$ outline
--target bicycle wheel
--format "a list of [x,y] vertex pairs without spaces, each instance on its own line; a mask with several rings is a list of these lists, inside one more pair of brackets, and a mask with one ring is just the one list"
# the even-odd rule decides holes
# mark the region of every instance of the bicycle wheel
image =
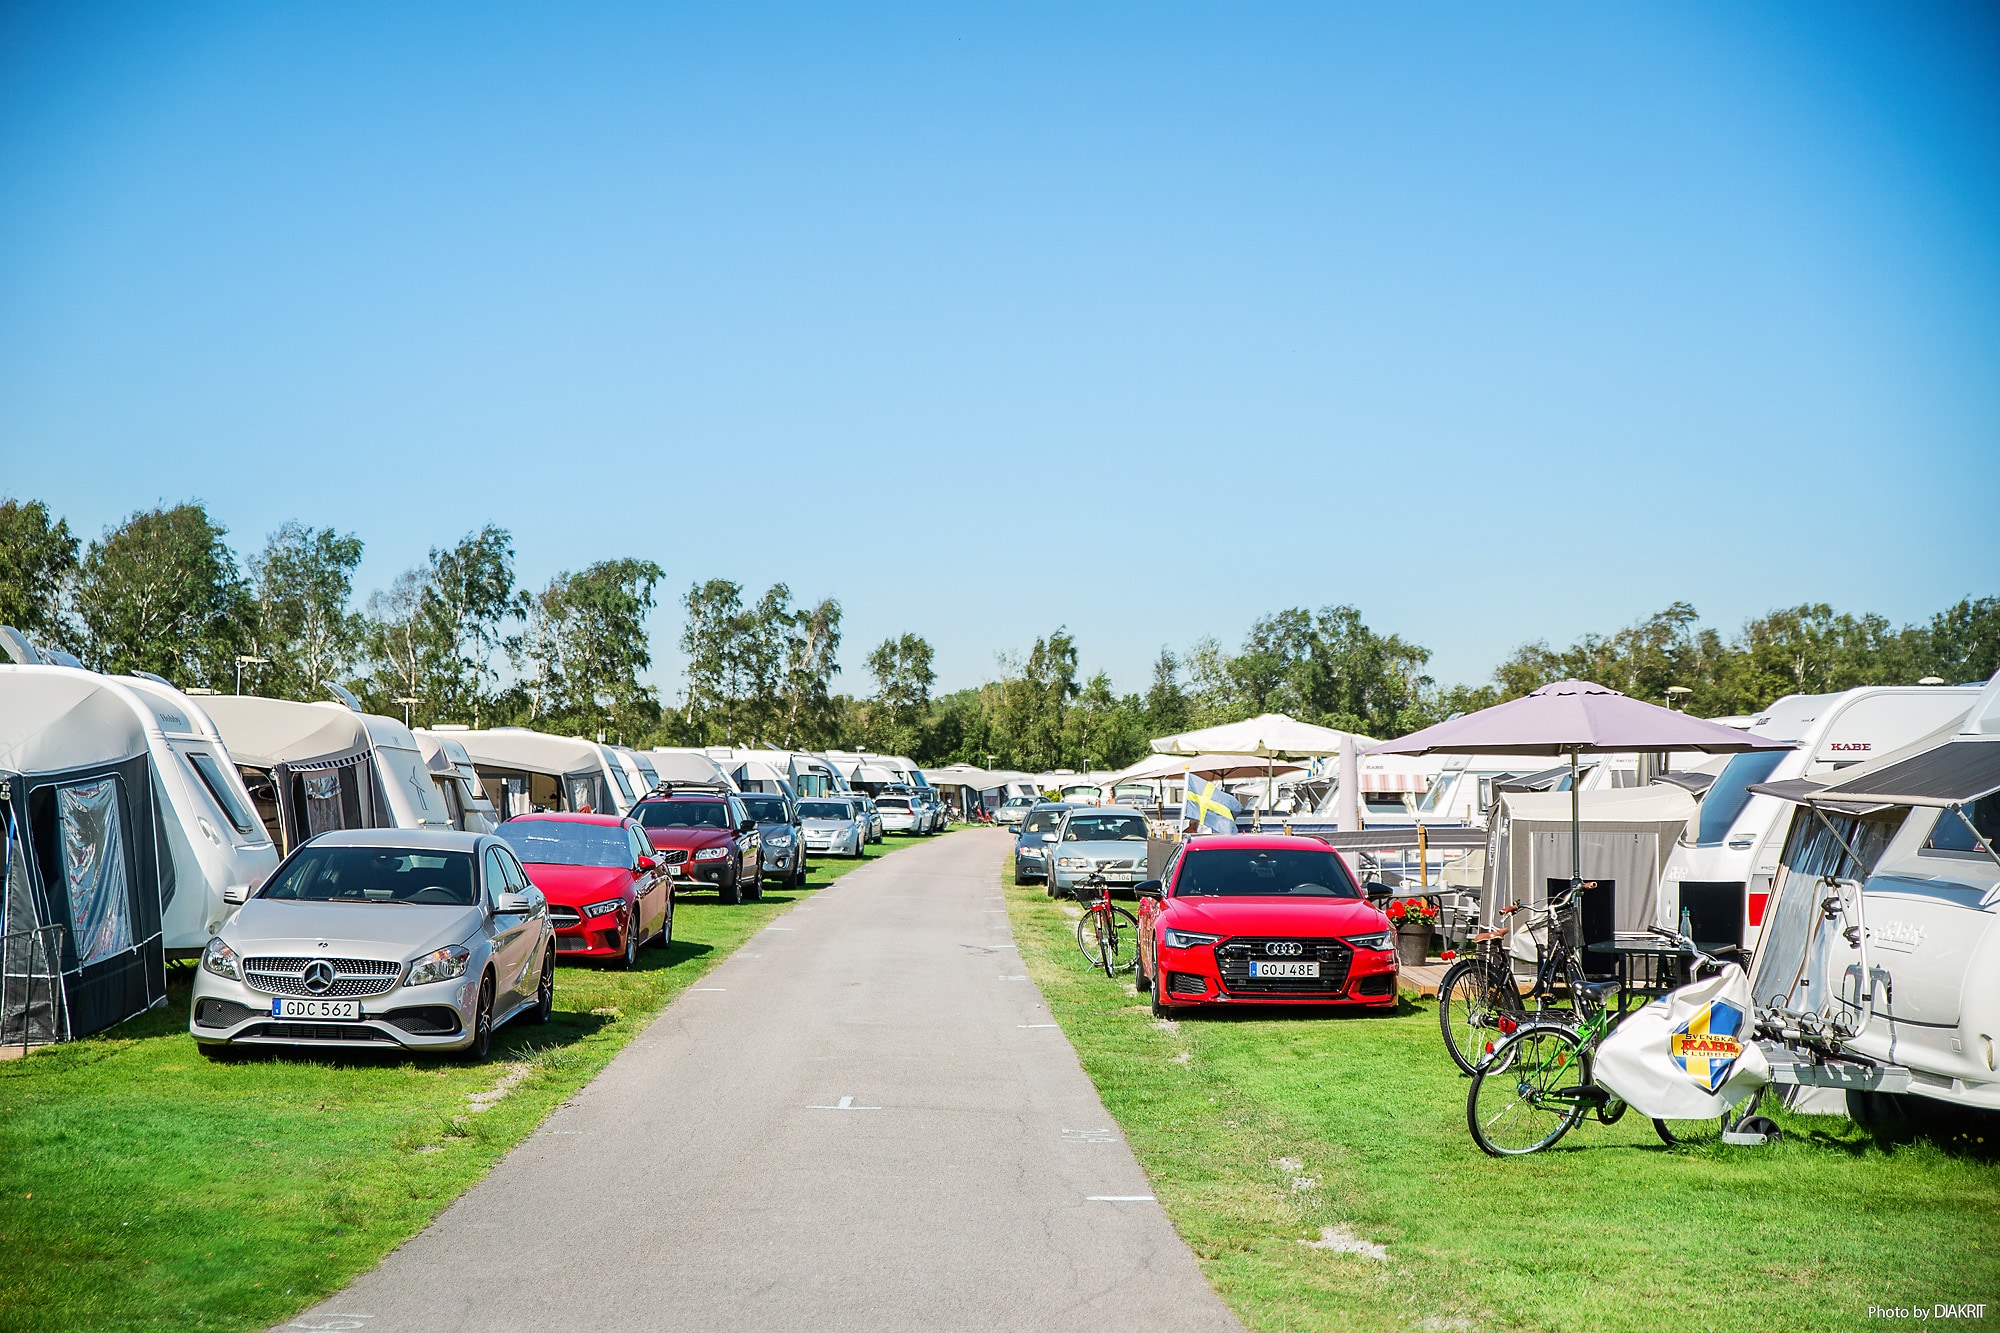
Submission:
[[1723,1119],[1718,1117],[1694,1120],[1654,1118],[1652,1122],[1656,1132],[1665,1145],[1697,1147],[1719,1143],[1723,1127]]
[[1438,1018],[1447,1051],[1464,1073],[1473,1074],[1524,1015],[1517,989],[1511,985],[1511,976],[1503,977],[1499,968],[1480,958],[1466,958],[1453,963],[1438,988]]
[[1590,1055],[1574,1032],[1556,1025],[1534,1025],[1523,1027],[1499,1046],[1487,1063],[1474,1073],[1467,1104],[1467,1124],[1477,1145],[1491,1156],[1530,1154],[1553,1145],[1583,1118],[1587,1105],[1566,1095],[1590,1081]]
[[[1076,931],[1078,947],[1091,967],[1106,970],[1108,975],[1131,970],[1136,963],[1138,928],[1136,920],[1130,912],[1115,906],[1108,909],[1093,905],[1078,922]],[[1108,911],[1112,919],[1104,923],[1102,934],[1109,945],[1109,963],[1107,967],[1105,952],[1100,946],[1100,929],[1096,918]]]

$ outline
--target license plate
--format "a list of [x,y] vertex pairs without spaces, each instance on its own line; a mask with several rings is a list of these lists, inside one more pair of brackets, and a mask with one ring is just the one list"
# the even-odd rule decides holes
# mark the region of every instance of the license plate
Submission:
[[278,997],[273,999],[271,1013],[273,1018],[290,1019],[355,1021],[361,1019],[359,1000],[330,1000]]
[[1254,978],[1317,978],[1320,974],[1320,964],[1316,961],[1277,961],[1251,960],[1250,965],[1250,976]]
[[688,866],[684,863],[675,863],[668,868],[672,876],[686,876],[688,873]]

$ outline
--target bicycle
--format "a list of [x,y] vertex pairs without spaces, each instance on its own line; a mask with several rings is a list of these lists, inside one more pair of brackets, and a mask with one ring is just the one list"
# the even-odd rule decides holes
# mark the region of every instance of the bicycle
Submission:
[[[1551,1147],[1593,1111],[1606,1126],[1615,1123],[1627,1109],[1624,1101],[1591,1077],[1595,1049],[1624,1016],[1620,1009],[1602,1002],[1618,983],[1583,981],[1578,973],[1570,981],[1582,1018],[1572,1024],[1541,1017],[1527,1021],[1501,1042],[1474,1073],[1467,1100],[1467,1125],[1478,1147],[1492,1156],[1524,1155]],[[1684,1122],[1655,1119],[1651,1122],[1662,1141],[1671,1146],[1703,1140],[1711,1136],[1693,1127],[1711,1125],[1709,1121]],[[1675,943],[1692,962],[1691,976],[1722,962],[1701,950],[1685,935],[1653,926],[1650,932]]]
[[1070,888],[1072,893],[1085,908],[1084,915],[1078,920],[1076,933],[1079,949],[1093,968],[1101,968],[1107,977],[1115,978],[1119,972],[1132,970],[1137,960],[1138,923],[1132,913],[1111,903],[1109,882],[1100,874],[1090,874]]
[[[1533,1000],[1536,1018],[1575,1021],[1597,1002],[1580,967],[1578,941],[1581,933],[1577,892],[1596,887],[1596,881],[1581,881],[1552,899],[1528,928],[1536,944],[1537,958],[1534,982],[1525,998],[1515,982],[1506,943],[1507,927],[1480,932],[1472,938],[1483,952],[1455,962],[1438,985],[1438,1011],[1440,1027],[1448,1053],[1465,1074],[1473,1074],[1491,1056],[1497,1044],[1530,1020],[1526,1001]],[[1558,1008],[1555,1001],[1558,979],[1570,994],[1569,1009]],[[1501,909],[1501,917],[1538,910],[1517,902]],[[1550,938],[1546,947],[1533,932],[1547,927]]]

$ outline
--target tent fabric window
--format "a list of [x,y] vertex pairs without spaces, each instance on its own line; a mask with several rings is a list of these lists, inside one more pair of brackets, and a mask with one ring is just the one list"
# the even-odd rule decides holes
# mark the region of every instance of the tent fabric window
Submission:
[[27,838],[11,807],[0,802],[0,837],[5,839],[4,855],[0,855],[0,1045],[41,1044],[62,1040],[67,1036],[67,1016],[61,982],[61,924],[51,924],[36,892],[28,857]]
[[122,821],[117,779],[109,777],[58,788],[57,803],[72,931],[79,963],[83,965],[130,950],[134,943]]
[[309,837],[343,828],[339,774],[329,772],[303,774],[301,780],[304,797],[304,807]]

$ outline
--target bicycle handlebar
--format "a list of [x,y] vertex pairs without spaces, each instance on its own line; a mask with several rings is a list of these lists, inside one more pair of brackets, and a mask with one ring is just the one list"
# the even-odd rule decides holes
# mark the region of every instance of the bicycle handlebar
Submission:
[[1676,931],[1657,926],[1649,926],[1647,932],[1677,945],[1682,953],[1692,958],[1697,968],[1704,966],[1719,968],[1723,965],[1721,960],[1704,951],[1688,936]]

